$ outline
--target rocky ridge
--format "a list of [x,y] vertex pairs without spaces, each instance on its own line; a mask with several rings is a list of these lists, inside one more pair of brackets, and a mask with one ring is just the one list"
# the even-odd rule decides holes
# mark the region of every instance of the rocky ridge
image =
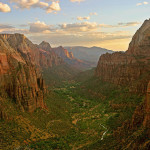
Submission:
[[93,64],[91,62],[85,61],[75,58],[72,52],[70,52],[66,49],[61,46],[60,47],[54,48],[51,50],[54,52],[59,56],[62,58],[63,58],[63,59],[66,63],[70,65],[74,68],[76,68],[80,70],[86,70],[93,67]]
[[[129,132],[137,130],[139,127],[143,127],[146,131],[147,138],[149,138],[150,132],[149,128],[150,126],[150,99],[149,95],[150,81],[150,20],[146,20],[140,29],[135,33],[127,51],[125,52],[118,52],[111,54],[105,54],[100,57],[97,68],[96,69],[95,75],[102,80],[108,82],[110,82],[116,85],[122,86],[126,86],[128,87],[130,92],[132,92],[143,95],[147,95],[145,99],[144,103],[137,107],[134,114],[133,115],[131,122],[125,122],[123,126],[121,127],[115,132],[116,138],[122,137],[125,134]],[[130,140],[126,148],[127,149],[129,148],[136,149],[139,141],[136,139],[132,140],[134,141]],[[142,145],[142,148],[146,148],[148,145],[148,141]],[[135,141],[137,141],[138,142],[134,145]],[[145,131],[140,131],[143,132]],[[119,141],[122,142],[124,141]]]
[[[42,108],[46,107],[44,105],[43,99],[46,92],[46,88],[44,82],[44,81],[40,72],[39,69],[43,67],[52,67],[53,65],[57,65],[62,63],[62,61],[56,54],[52,54],[41,49],[40,49],[30,41],[23,35],[19,34],[4,34],[0,35],[0,89],[1,89],[0,93],[0,97],[4,98],[8,96],[13,99],[17,106],[19,108],[23,111],[33,112],[35,109],[40,107]],[[1,114],[5,114],[2,111],[2,107],[1,109]]]
[[[148,82],[150,79],[149,70],[150,72],[149,66],[150,60],[150,56],[149,52],[150,46],[150,20],[146,20],[142,26],[136,33],[133,38],[129,46],[129,49],[125,52],[118,52],[111,54],[105,54],[100,57],[96,71],[95,75],[105,81],[111,82],[118,85],[127,85],[129,86],[131,91],[138,93],[145,93],[147,89]],[[138,82],[135,81],[139,80],[138,81]]]
[[[44,82],[40,72],[32,62],[30,59],[28,52],[31,50],[27,48],[25,44],[24,46],[21,42],[26,38],[22,35],[17,34],[15,35],[0,35],[0,89],[1,89],[0,93],[0,97],[6,97],[8,96],[12,98],[20,109],[23,111],[33,112],[35,109],[40,107],[43,108],[44,106],[43,100],[46,90]],[[16,43],[11,41],[14,36],[14,41],[16,40]],[[21,43],[21,45],[17,44]],[[2,114],[2,109],[1,112]]]

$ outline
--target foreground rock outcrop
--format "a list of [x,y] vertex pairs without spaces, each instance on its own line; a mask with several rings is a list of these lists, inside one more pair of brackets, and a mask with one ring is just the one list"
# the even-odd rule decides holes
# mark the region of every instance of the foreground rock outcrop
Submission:
[[[23,35],[17,34],[13,34],[11,35],[0,35],[0,97],[5,98],[9,97],[13,99],[17,106],[19,108],[23,111],[33,112],[36,108],[43,107],[44,107],[43,99],[46,91],[45,85],[42,77],[41,74],[37,68],[36,63],[38,64],[38,62],[36,58],[39,53],[33,52],[34,53],[31,52],[35,50],[35,51],[39,50],[34,47],[29,47],[28,42],[33,46],[31,42],[25,37]],[[36,55],[32,59],[31,55]],[[5,114],[3,113],[1,109],[1,114]]]
[[[134,114],[133,115],[131,122],[125,122],[123,126],[118,128],[118,130],[114,132],[116,137],[120,138],[127,134],[127,133],[132,134],[129,132],[132,132],[141,129],[141,134],[145,134],[146,138],[150,138],[150,129],[149,131],[150,123],[150,20],[146,20],[142,26],[136,33],[133,38],[129,46],[129,49],[125,52],[118,52],[111,54],[106,54],[101,56],[99,60],[98,65],[96,69],[95,75],[102,80],[108,82],[110,82],[116,85],[128,87],[130,92],[133,92],[142,95],[146,95],[145,101],[141,105],[137,107]],[[138,144],[141,142],[141,148],[144,148],[143,149],[148,147],[148,142],[146,139],[142,139],[142,141],[138,141],[138,139],[133,139],[133,141],[131,140],[127,142],[130,145],[127,145],[126,149],[136,149]],[[124,141],[119,141],[125,143],[125,139]],[[146,141],[145,143],[143,141]]]
[[97,68],[96,69],[96,76],[105,81],[106,81],[119,85],[126,85],[130,87],[130,91],[138,93],[145,93],[147,89],[148,82],[150,79],[150,75],[149,73],[150,69],[149,65],[150,55],[149,50],[150,52],[150,20],[146,20],[142,26],[136,33],[133,38],[129,46],[129,49],[125,52],[119,52],[111,54],[105,54],[100,57]]

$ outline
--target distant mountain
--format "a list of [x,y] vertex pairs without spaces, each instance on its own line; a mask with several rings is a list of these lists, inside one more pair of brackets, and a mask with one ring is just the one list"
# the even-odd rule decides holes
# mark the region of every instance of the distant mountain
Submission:
[[63,59],[66,63],[75,68],[81,70],[85,70],[89,69],[96,66],[95,65],[93,62],[91,62],[86,60],[82,60],[77,58],[74,56],[74,52],[70,52],[66,49],[64,47],[60,46],[61,47],[53,48],[52,49],[53,53],[54,52]]
[[105,48],[95,47],[88,48],[88,47],[77,46],[75,47],[65,47],[65,50],[66,48],[69,52],[73,52],[75,58],[76,57],[78,59],[90,62],[93,62],[95,65],[95,67],[97,63],[99,59],[99,57],[103,54],[108,53],[112,53],[115,51],[104,49]]

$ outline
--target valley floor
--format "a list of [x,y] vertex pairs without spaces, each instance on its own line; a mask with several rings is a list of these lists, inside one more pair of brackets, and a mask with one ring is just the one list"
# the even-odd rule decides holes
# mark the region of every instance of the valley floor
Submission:
[[[72,82],[66,82],[60,87],[50,89],[50,92],[45,100],[46,108],[42,110],[38,108],[33,114],[25,113],[21,113],[15,109],[13,103],[9,102],[10,110],[9,108],[8,114],[13,114],[13,121],[1,121],[0,126],[0,141],[1,145],[0,149],[26,149],[24,148],[40,150],[61,149],[67,150],[88,149],[84,147],[90,145],[99,141],[105,140],[106,137],[112,136],[113,129],[121,125],[124,120],[132,116],[133,111],[135,107],[135,103],[129,103],[127,107],[123,100],[125,95],[121,95],[121,101],[119,100],[115,103],[113,99],[119,98],[118,91],[113,90],[113,93],[106,96],[110,89],[104,89],[104,95],[94,89],[95,88],[90,87],[92,84],[84,82],[83,86],[81,82],[70,81]],[[130,99],[137,98],[132,96],[131,95]],[[6,108],[9,104],[4,104]],[[92,79],[91,82],[97,82],[94,80]],[[103,87],[107,87],[105,84]],[[123,113],[126,111],[125,115]]]
[[[112,132],[107,129],[106,120],[112,116],[116,114],[117,113],[105,113],[105,106],[96,101],[91,100],[81,96],[81,95],[77,94],[77,88],[81,85],[78,83],[74,83],[68,84],[68,83],[64,85],[64,87],[52,89],[51,91],[54,95],[51,97],[47,97],[47,106],[51,107],[48,109],[51,110],[51,115],[55,115],[59,113],[60,114],[54,117],[53,116],[53,120],[49,120],[47,123],[46,127],[48,128],[50,132],[56,135],[57,134],[59,138],[59,140],[66,144],[67,147],[64,148],[65,149],[79,149],[87,145],[97,141],[97,139],[101,139],[102,140]],[[31,147],[36,148],[37,144],[37,143],[31,145]],[[50,148],[49,144],[47,144],[47,148]],[[53,98],[55,95],[55,103]],[[44,143],[45,148],[46,148],[46,144]],[[54,109],[52,105],[52,104],[54,104]],[[61,148],[62,148],[63,150],[63,144]],[[42,142],[41,146],[43,146]],[[40,145],[40,141],[39,144]]]

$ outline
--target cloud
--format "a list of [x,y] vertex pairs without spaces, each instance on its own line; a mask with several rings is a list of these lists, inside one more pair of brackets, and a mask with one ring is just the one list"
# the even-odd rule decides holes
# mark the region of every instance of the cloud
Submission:
[[[77,33],[71,34],[65,34],[60,32],[56,33],[53,33],[45,35],[39,35],[35,36],[35,35],[30,36],[30,39],[34,41],[36,43],[40,43],[42,39],[49,42],[54,46],[60,46],[58,45],[69,46],[80,46],[78,45],[87,46],[101,46],[102,42],[104,46],[103,47],[107,48],[107,46],[105,44],[111,43],[112,46],[113,43],[114,47],[113,48],[117,46],[118,46],[119,41],[124,40],[128,41],[128,44],[130,40],[132,36],[133,35],[129,32],[125,32],[119,31],[117,32],[110,32],[112,33],[104,32],[92,32],[88,33],[88,32],[81,33],[75,34]],[[118,49],[122,50],[120,47],[121,47],[121,45]],[[110,47],[112,48],[110,45],[109,49]],[[124,50],[126,49],[122,49]]]
[[39,34],[37,33],[43,34],[47,34],[51,32],[50,30],[51,26],[52,25],[47,25],[46,23],[38,21],[32,23],[26,24],[17,25],[21,28],[12,27],[14,26],[4,24],[0,24],[0,33],[14,33],[18,32],[16,33],[31,34]]
[[29,23],[30,27],[29,32],[34,33],[50,33],[50,25],[48,25],[43,22],[38,21],[34,23]]
[[33,7],[45,8],[49,6],[49,4],[45,2],[39,2],[35,4],[34,3]]
[[1,2],[0,3],[0,12],[6,12],[4,13],[9,12],[11,11],[11,9],[8,5]]
[[100,27],[97,23],[93,22],[81,22],[83,23],[79,23],[65,24],[66,23],[59,25],[59,29],[57,30],[62,30],[66,32],[74,33],[83,32],[88,32],[96,30]]
[[145,1],[146,2],[138,3],[137,2],[136,6],[146,5],[149,4],[149,3]]
[[84,20],[90,20],[90,16],[84,17],[79,17],[81,16],[77,17],[77,20],[83,21]]
[[[89,34],[87,33],[92,34],[100,31],[100,29],[105,28],[124,28],[128,27],[137,26],[137,25],[142,23],[138,22],[135,22],[119,23],[115,25],[103,24],[99,24],[95,22],[88,22],[72,23],[66,23],[55,25],[49,25],[44,22],[38,21],[27,24],[19,25],[22,31],[22,28],[27,28],[25,29],[27,34],[35,34],[39,33],[44,34],[50,34],[48,33],[55,34],[60,34],[60,33],[65,35],[67,34],[69,35],[74,34],[76,35]],[[15,28],[14,27],[10,25],[0,24],[0,27],[1,31],[14,31]],[[29,26],[29,29],[27,29],[28,28]],[[26,31],[28,30],[28,32]]]
[[91,12],[93,13],[90,13],[90,16],[96,15],[94,16],[99,15],[95,12]]
[[[125,42],[124,47],[129,42],[133,34],[133,33],[126,31],[122,31],[108,32],[108,30],[104,32],[101,32],[102,28],[112,28],[116,27],[118,30],[122,30],[121,29],[117,27],[123,27],[134,26],[139,24],[139,22],[131,22],[123,23],[121,22],[115,25],[100,24],[93,22],[89,22],[71,23],[67,23],[55,25],[49,25],[44,22],[38,21],[27,24],[19,25],[17,26],[21,28],[21,29],[13,27],[13,26],[5,24],[0,24],[0,32],[3,33],[20,33],[24,34],[35,43],[40,43],[42,38],[42,40],[44,40],[48,41],[53,45],[57,46],[62,45],[68,46],[68,45],[72,46],[76,45],[91,46],[95,45],[96,46],[100,46],[101,43],[105,46],[109,46],[105,48],[109,48],[112,46],[117,47],[118,45],[118,50],[122,47],[119,41]],[[125,50],[126,46],[124,49]]]
[[12,2],[16,3],[18,8],[25,9],[25,8],[28,9],[38,4],[39,2],[39,0],[10,0],[10,2]]
[[28,29],[19,29],[14,27],[10,25],[4,24],[0,24],[0,33],[8,33],[6,34],[13,33],[19,33],[28,34],[29,33]]
[[46,9],[47,13],[50,13],[54,11],[60,11],[61,9],[59,3],[59,1],[55,1],[57,2],[52,2],[52,4]]
[[149,3],[147,2],[143,2],[143,4],[147,5]]
[[10,25],[0,24],[0,29],[10,29],[14,28],[14,27]]
[[86,0],[69,0],[72,2],[79,2],[79,3],[84,1]]
[[136,6],[138,6],[142,5],[142,3],[137,3]]
[[100,27],[105,28],[114,28],[125,27],[129,27],[136,26],[142,23],[140,22],[129,22],[125,23],[119,23],[116,25],[100,24]]
[[44,2],[37,0],[8,0],[11,2],[15,4],[14,8],[25,9],[36,8],[40,8],[44,10],[46,10],[47,14],[48,13],[56,12],[61,10],[59,3],[59,1],[54,1],[50,4],[46,2]]
[[128,22],[126,23],[118,23],[118,26],[127,27],[132,26],[136,26],[142,23],[140,22]]
[[84,20],[90,20],[92,15],[93,16],[96,15],[94,16],[99,15],[95,12],[93,12],[89,14],[89,16],[82,17],[80,16],[77,17],[77,20],[83,21]]

